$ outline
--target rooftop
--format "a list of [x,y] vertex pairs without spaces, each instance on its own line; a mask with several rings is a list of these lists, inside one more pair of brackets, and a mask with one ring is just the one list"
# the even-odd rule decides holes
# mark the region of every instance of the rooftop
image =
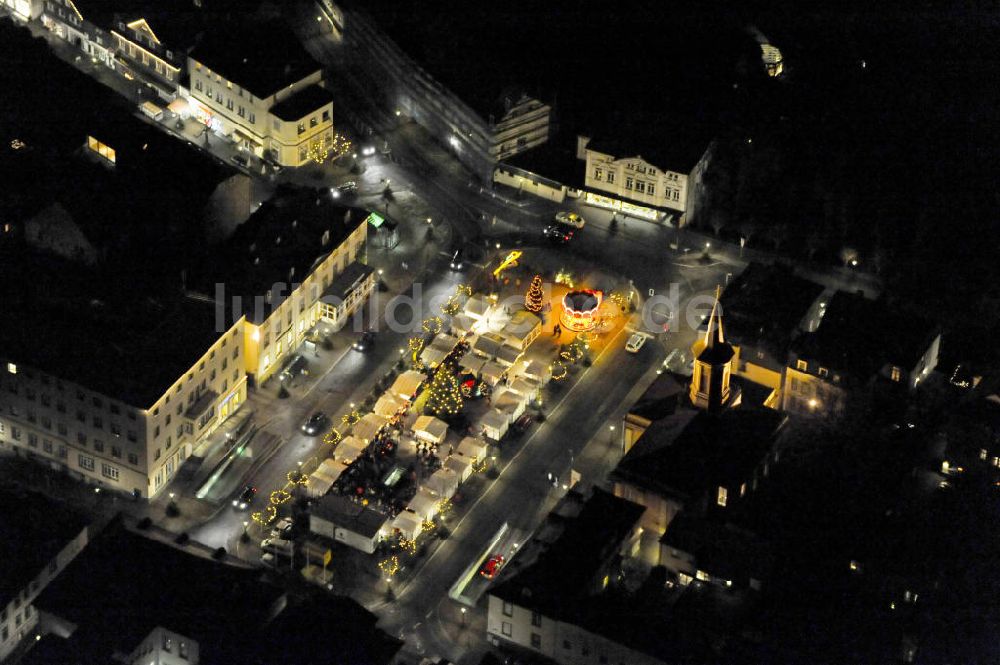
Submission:
[[783,364],[791,340],[796,336],[799,326],[823,291],[824,287],[797,275],[790,268],[777,264],[770,265],[753,262],[727,286],[721,297],[724,328],[727,340],[737,345],[746,345],[767,349]]
[[613,478],[682,499],[696,499],[720,486],[732,487],[745,481],[771,448],[777,433],[785,420],[784,416],[770,409],[737,408],[728,409],[717,415],[686,409],[655,422],[643,433],[613,472]]
[[[214,257],[195,270],[193,281],[204,294],[215,294],[217,283],[225,286],[226,308],[234,308],[233,297],[240,296],[239,309],[229,313],[234,319],[245,313],[253,323],[260,323],[288,297],[291,285],[304,281],[317,264],[340,245],[359,225],[363,224],[368,213],[362,209],[335,204],[326,190],[283,188],[261,206],[215,253]],[[264,297],[269,292],[273,293],[269,303]]]
[[[351,600],[343,598],[290,599],[284,590],[262,580],[260,570],[227,565],[135,532],[119,518],[113,521],[40,596],[36,604],[42,610],[78,625],[72,637],[82,662],[102,662],[112,653],[130,653],[157,625],[199,641],[201,662],[286,662],[309,663],[328,662],[330,652],[340,654],[343,662],[373,665],[389,662],[384,650],[399,646],[374,628],[376,618]],[[320,615],[337,626],[336,631],[314,618]]]
[[346,301],[347,297],[351,294],[359,282],[363,280],[373,273],[374,269],[367,265],[355,261],[350,264],[342,273],[335,278],[327,289],[323,292],[324,297],[338,298],[341,302]]
[[358,534],[368,537],[374,537],[379,531],[387,519],[385,515],[354,502],[349,497],[332,494],[328,494],[313,504],[311,511],[313,515]]
[[[553,106],[563,136],[587,135],[593,138],[632,137],[620,156],[640,154],[662,167],[681,171],[700,157],[713,136],[718,116],[736,103],[737,62],[743,57],[759,63],[760,47],[746,34],[738,16],[723,5],[688,2],[664,4],[646,0],[625,0],[611,13],[602,4],[519,0],[487,6],[450,0],[428,4],[410,4],[404,12],[391,0],[355,0],[354,4],[370,14],[378,25],[410,56],[486,120],[501,118],[504,98],[518,99],[521,90]],[[620,62],[634,60],[643,66],[621,67]],[[651,72],[663,85],[650,86]],[[581,73],[567,78],[566,71]]]
[[827,304],[823,318],[817,330],[802,337],[794,346],[801,357],[816,361],[829,367],[852,373],[857,379],[866,380],[888,363],[910,370],[915,367],[939,331],[936,324],[920,316],[897,311],[883,301],[871,301],[859,295],[837,291]]
[[54,258],[18,250],[0,255],[0,299],[4,301],[5,314],[19,321],[18,326],[0,326],[0,348],[6,358],[75,382],[134,407],[148,408],[218,340],[215,304],[181,296],[179,292],[158,298],[138,297],[127,287],[134,283],[128,271],[107,275]]
[[309,55],[293,32],[281,20],[273,19],[265,22],[245,22],[214,33],[212,39],[202,42],[191,52],[190,57],[237,85],[249,91],[257,98],[265,99],[298,82],[321,69],[320,65]]
[[584,180],[585,161],[578,159],[576,155],[576,136],[560,135],[550,139],[542,145],[517,154],[503,161],[503,163],[572,188],[582,188]]
[[[183,52],[194,45],[207,26],[209,9],[203,8],[191,0],[75,0],[74,4],[86,20],[101,28],[108,30],[119,30],[117,24],[119,20],[127,24],[139,19],[144,19],[159,41],[167,48]],[[211,9],[218,3],[208,3]]]
[[712,575],[735,581],[749,576],[762,581],[773,561],[771,553],[764,542],[753,533],[729,523],[720,522],[685,510],[676,515],[671,521],[660,541],[664,544],[694,555],[698,568],[708,571]]
[[333,97],[331,93],[319,84],[313,84],[294,93],[271,108],[269,112],[283,121],[296,121],[311,113],[316,111],[333,102]]
[[634,415],[652,421],[658,420],[672,414],[676,411],[680,398],[686,391],[684,384],[689,380],[685,377],[681,377],[670,372],[664,372],[654,380],[629,411],[629,415]]
[[87,527],[88,522],[65,505],[54,501],[41,494],[3,490],[0,494],[0,533],[5,534],[0,540],[0,561],[4,562],[0,570],[0,607],[6,607],[7,603],[43,571],[52,559]]

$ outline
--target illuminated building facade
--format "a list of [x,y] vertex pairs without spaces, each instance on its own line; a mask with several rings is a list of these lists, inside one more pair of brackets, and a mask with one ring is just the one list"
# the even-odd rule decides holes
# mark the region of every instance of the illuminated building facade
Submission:
[[38,18],[42,11],[43,5],[43,0],[1,0],[0,5],[10,10],[13,16],[23,21],[28,21]]
[[252,26],[201,44],[193,50],[188,59],[190,82],[191,113],[213,130],[234,140],[240,148],[284,166],[297,167],[322,158],[334,144],[332,96],[322,87],[322,69],[305,51],[294,35],[284,30]]
[[497,161],[502,160],[540,145],[548,140],[551,121],[551,106],[522,93],[521,97],[515,101],[510,98],[505,99],[504,110],[498,121],[492,124],[493,142],[489,152]]
[[695,359],[690,390],[690,401],[697,407],[712,412],[716,412],[726,407],[731,401],[730,379],[732,368],[732,361],[735,354],[733,347],[725,341],[722,322],[722,313],[717,296],[709,321],[707,330],[692,346],[692,354]]

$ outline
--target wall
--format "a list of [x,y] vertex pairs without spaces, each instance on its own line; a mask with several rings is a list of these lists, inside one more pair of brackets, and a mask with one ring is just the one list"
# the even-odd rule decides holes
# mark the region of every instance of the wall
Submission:
[[[309,147],[324,142],[327,147],[332,146],[334,134],[332,118],[333,112],[332,102],[321,107],[314,110],[297,120],[285,121],[269,113],[270,131],[270,140],[266,143],[274,158],[281,164],[292,166],[298,166],[310,162]],[[297,130],[302,126],[302,134]]]
[[239,225],[248,219],[251,213],[252,205],[252,179],[243,173],[236,173],[218,185],[209,200],[204,213],[204,217],[207,228],[206,232],[207,240],[211,243],[219,242],[229,237]]
[[643,490],[629,483],[614,481],[614,496],[623,498],[646,507],[639,524],[642,530],[662,535],[673,518],[685,506],[679,500],[669,499],[654,492]]
[[[618,197],[626,197],[634,201],[653,207],[666,208],[681,212],[685,211],[687,200],[687,174],[666,170],[636,157],[618,158],[586,147],[585,186]],[[650,186],[655,190],[653,196],[648,193]]]
[[505,165],[500,165],[494,170],[493,177],[494,182],[521,190],[526,193],[555,202],[562,202],[566,196],[566,187],[555,183],[550,184],[519,174],[512,168]]
[[505,159],[546,142],[549,135],[551,108],[538,100],[525,96],[511,106],[501,119],[493,125],[493,144],[490,149],[490,154],[497,160]]

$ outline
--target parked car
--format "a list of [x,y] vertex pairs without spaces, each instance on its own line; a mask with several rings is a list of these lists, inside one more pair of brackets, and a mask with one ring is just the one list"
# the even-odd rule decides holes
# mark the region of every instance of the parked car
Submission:
[[558,244],[566,244],[573,238],[574,232],[566,228],[565,225],[555,224],[547,225],[543,230],[543,235],[548,239]]
[[364,331],[352,345],[352,348],[360,352],[365,352],[369,350],[374,346],[375,340],[375,333],[372,331]]
[[637,353],[643,346],[648,338],[644,335],[637,332],[630,337],[626,345],[626,350],[631,353]]
[[348,181],[330,189],[331,196],[336,199],[346,195],[352,195],[358,192],[358,187],[356,181]]
[[300,354],[295,354],[287,361],[282,370],[279,377],[281,381],[289,381],[300,374],[304,374],[308,365],[307,361]]
[[505,558],[500,554],[493,554],[486,562],[480,571],[480,575],[488,579],[493,579],[502,567],[505,562]]
[[231,157],[231,161],[239,166],[245,168],[249,168],[249,159],[245,155],[237,154]]
[[240,510],[246,510],[252,503],[257,491],[256,487],[246,485],[232,502],[232,506]]
[[292,554],[294,545],[292,540],[277,538],[265,538],[260,545],[261,549],[266,552],[272,552],[289,556]]
[[564,211],[556,214],[554,220],[558,223],[572,226],[581,230],[585,225],[585,219],[575,213]]
[[515,421],[511,427],[513,429],[514,433],[520,435],[526,432],[534,421],[534,417],[530,414],[523,414]]
[[327,416],[321,412],[315,412],[310,417],[302,426],[301,429],[305,434],[312,436],[319,434],[324,428],[328,422]]

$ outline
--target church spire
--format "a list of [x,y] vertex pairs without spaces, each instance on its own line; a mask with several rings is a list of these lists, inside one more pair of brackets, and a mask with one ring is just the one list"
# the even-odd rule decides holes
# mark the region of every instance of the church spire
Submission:
[[715,412],[729,405],[731,396],[730,385],[731,366],[736,350],[725,341],[722,322],[721,289],[717,286],[715,302],[708,322],[708,326],[704,336],[696,339],[691,351],[695,358],[694,371],[690,388],[691,403],[710,412]]
[[714,348],[725,343],[722,322],[722,314],[720,301],[721,295],[721,287],[717,285],[716,289],[715,302],[709,320],[704,340],[704,344],[706,348]]

